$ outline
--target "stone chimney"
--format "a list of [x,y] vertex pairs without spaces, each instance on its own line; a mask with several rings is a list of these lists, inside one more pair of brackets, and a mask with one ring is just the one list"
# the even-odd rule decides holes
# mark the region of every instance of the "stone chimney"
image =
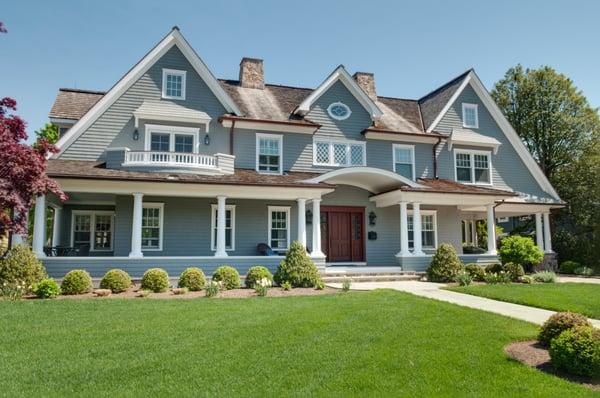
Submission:
[[374,74],[365,72],[356,72],[353,77],[357,83],[373,101],[377,100],[377,95],[375,85]]
[[241,87],[247,88],[264,89],[264,81],[263,60],[259,59],[249,58],[245,57],[240,61],[239,79]]

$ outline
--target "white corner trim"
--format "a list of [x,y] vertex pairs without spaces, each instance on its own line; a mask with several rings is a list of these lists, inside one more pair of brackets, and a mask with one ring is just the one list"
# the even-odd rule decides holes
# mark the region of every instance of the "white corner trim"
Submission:
[[397,174],[396,165],[397,162],[396,157],[396,150],[397,148],[404,149],[409,149],[411,152],[412,180],[414,181],[415,179],[416,170],[415,157],[415,145],[399,144],[394,143],[392,146],[393,154],[393,169]]
[[[216,229],[217,223],[216,217],[217,213],[218,205],[216,204],[211,204],[211,227],[210,231],[211,241],[211,251],[216,251],[216,244],[214,230]],[[225,209],[226,211],[229,210],[231,211],[231,247],[224,250],[229,251],[235,251],[235,221],[236,205],[226,204]]]
[[228,111],[237,115],[241,115],[241,111],[220,85],[216,78],[183,37],[178,30],[174,29],[168,34],[155,46],[107,92],[64,136],[59,139],[56,145],[60,151],[51,157],[57,158],[85,131],[153,65],[171,48],[176,45],[215,95]]
[[[283,135],[279,134],[256,133],[255,146],[255,161],[256,159],[255,168],[256,171],[262,174],[276,174],[280,175],[283,174]],[[279,140],[279,154],[278,152],[279,160],[279,168],[278,172],[259,171],[259,158],[260,140],[263,139]]]
[[[162,89],[161,87],[162,95],[162,99],[186,100],[186,79],[187,71],[183,70],[179,70],[163,68],[162,71]],[[168,75],[179,76],[182,78],[181,96],[171,96],[167,95],[167,88],[166,79]]]
[[473,73],[472,70],[465,78],[457,90],[448,101],[441,111],[436,117],[433,122],[427,130],[428,133],[432,132],[442,119],[449,109],[454,103],[470,81]]
[[321,97],[336,81],[341,81],[346,87],[369,113],[372,119],[377,119],[382,116],[383,113],[375,103],[360,87],[341,64],[326,78],[324,82],[315,89],[296,109],[293,113],[304,115],[309,112],[311,107],[317,99]]
[[291,206],[268,206],[268,226],[267,224],[268,232],[268,245],[271,246],[272,232],[272,212],[277,211],[286,213],[286,248],[279,248],[276,250],[272,248],[274,251],[279,252],[288,250],[290,246],[290,241],[291,219],[290,212]]

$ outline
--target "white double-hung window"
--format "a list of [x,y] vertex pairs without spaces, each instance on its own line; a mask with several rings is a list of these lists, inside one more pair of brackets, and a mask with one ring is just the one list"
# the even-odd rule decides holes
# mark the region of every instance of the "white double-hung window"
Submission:
[[328,140],[318,139],[313,141],[313,161],[314,165],[339,167],[362,166],[366,165],[366,147],[364,142],[356,141]]
[[282,143],[283,139],[282,135],[268,134],[256,134],[256,170],[261,173],[281,174],[283,172],[282,159],[282,153],[283,147]]
[[[435,211],[421,210],[421,223],[422,245],[423,248],[433,249],[437,247],[437,219]],[[407,225],[408,229],[408,239],[410,248],[414,248],[414,225],[412,212],[409,212]]]
[[269,244],[273,251],[279,252],[287,250],[289,248],[290,238],[290,207],[278,206],[269,206],[268,209],[269,214],[268,231],[268,238]]
[[145,140],[146,151],[161,152],[190,153],[197,153],[197,139],[199,132],[198,128],[146,124],[145,128],[146,130],[146,142]]
[[164,210],[164,203],[144,203],[142,213],[142,250],[157,251],[162,250],[163,224]]
[[83,211],[75,210],[72,212],[71,245],[74,247],[80,247],[88,244],[91,251],[111,251],[113,246],[113,229],[114,211]]
[[490,151],[454,150],[455,162],[455,180],[458,182],[470,184],[492,185],[491,170],[491,153]]
[[414,146],[409,145],[393,144],[393,153],[394,171],[399,174],[414,181],[415,177],[415,167]]
[[463,127],[468,128],[478,128],[478,104],[463,103],[462,105]]
[[186,92],[186,71],[170,69],[163,69],[162,82],[162,97],[166,99],[172,99],[185,100]]

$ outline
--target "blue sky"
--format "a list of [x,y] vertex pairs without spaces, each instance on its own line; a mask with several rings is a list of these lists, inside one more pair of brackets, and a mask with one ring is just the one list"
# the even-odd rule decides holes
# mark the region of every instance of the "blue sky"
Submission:
[[10,32],[0,36],[0,96],[11,96],[19,102],[18,113],[28,121],[30,133],[44,124],[58,88],[65,87],[106,90],[117,80],[176,24],[217,77],[237,79],[239,61],[244,56],[264,58],[266,79],[269,83],[315,87],[340,63],[352,73],[359,70],[375,73],[378,94],[406,98],[418,98],[472,66],[489,89],[511,66],[520,63],[527,67],[549,65],[572,78],[594,107],[600,106],[600,22],[600,1],[496,1],[493,5],[486,1],[315,1],[174,1],[21,1],[3,3],[0,18]]

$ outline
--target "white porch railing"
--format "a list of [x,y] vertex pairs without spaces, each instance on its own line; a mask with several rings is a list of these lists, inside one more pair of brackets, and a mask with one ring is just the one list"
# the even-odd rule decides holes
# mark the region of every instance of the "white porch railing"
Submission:
[[157,151],[129,151],[125,153],[124,165],[159,166],[157,165],[202,168],[218,168],[217,156],[189,153],[163,152]]

